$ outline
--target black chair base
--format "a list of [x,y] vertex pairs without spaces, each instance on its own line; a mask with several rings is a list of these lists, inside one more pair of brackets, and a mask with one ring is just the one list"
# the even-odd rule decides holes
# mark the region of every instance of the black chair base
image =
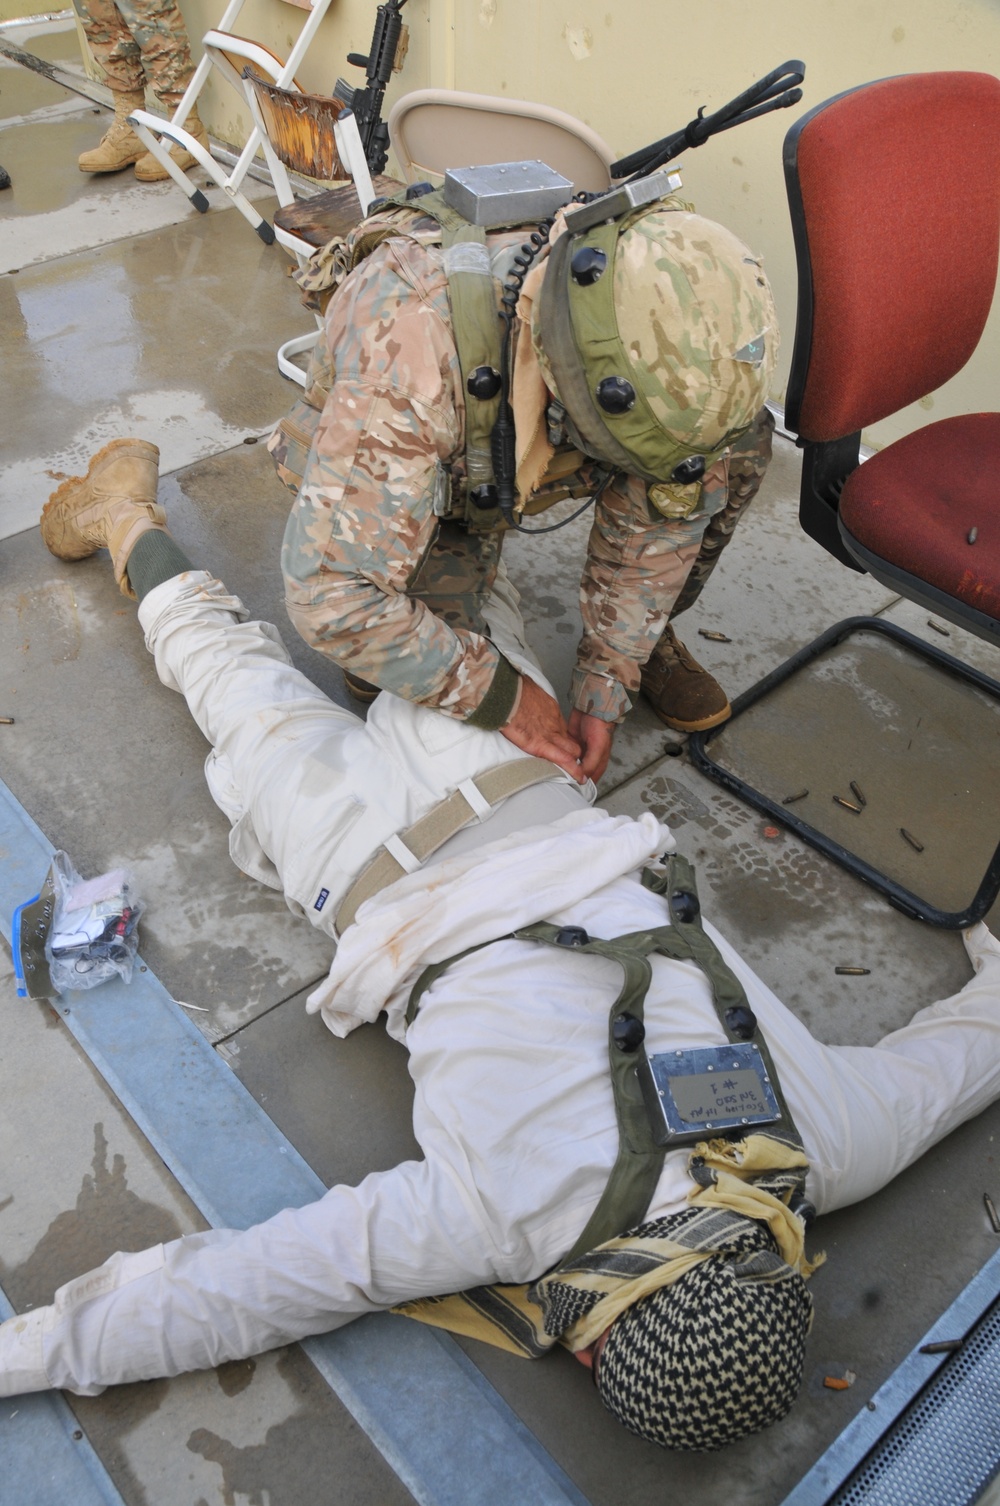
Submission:
[[687,743],[695,767],[757,810],[794,832],[797,836],[882,894],[892,906],[914,919],[948,929],[962,929],[983,918],[1000,894],[1000,842],[995,850],[974,897],[964,910],[947,912],[892,879],[829,836],[806,823],[789,808],[765,795],[711,757],[708,749],[713,738],[726,730],[740,715],[828,649],[860,631],[873,632],[888,637],[939,668],[990,696],[1000,704],[1000,684],[893,624],[876,617],[850,617],[827,630],[733,702],[731,720],[710,731],[692,734]]

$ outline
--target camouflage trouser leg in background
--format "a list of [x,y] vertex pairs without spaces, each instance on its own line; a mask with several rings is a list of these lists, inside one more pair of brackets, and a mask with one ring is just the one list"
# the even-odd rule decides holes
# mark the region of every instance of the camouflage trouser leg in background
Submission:
[[710,519],[701,543],[698,555],[670,613],[671,622],[695,604],[738,523],[757,493],[771,458],[774,417],[764,408],[749,432],[731,448],[729,460],[729,478],[726,505]]
[[180,99],[194,70],[185,24],[175,0],[100,0],[74,0],[93,55],[106,73],[108,86],[116,93],[137,93],[149,86],[161,101],[173,108]]

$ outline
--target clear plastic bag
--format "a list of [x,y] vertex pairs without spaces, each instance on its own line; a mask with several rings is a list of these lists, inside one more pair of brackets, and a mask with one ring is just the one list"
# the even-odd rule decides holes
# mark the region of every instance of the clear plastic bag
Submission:
[[64,852],[55,853],[50,874],[56,903],[44,947],[53,989],[58,993],[92,988],[116,976],[129,983],[138,946],[137,923],[144,908],[131,873],[120,868],[86,881],[80,876]]

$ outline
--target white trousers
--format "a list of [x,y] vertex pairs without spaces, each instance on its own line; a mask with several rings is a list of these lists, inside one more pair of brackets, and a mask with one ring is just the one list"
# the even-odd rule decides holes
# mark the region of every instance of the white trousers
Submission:
[[[514,1158],[512,1184],[491,1199],[495,1227],[483,1228],[461,1175],[442,1153],[370,1176],[358,1188],[336,1187],[307,1208],[291,1209],[248,1231],[212,1230],[111,1260],[60,1290],[54,1303],[0,1324],[0,1397],[57,1386],[90,1395],[110,1384],[214,1365],[337,1326],[400,1300],[491,1280],[494,1254],[519,1226],[529,1249],[523,1270],[503,1269],[504,1280],[531,1279],[562,1251],[529,1245],[539,1209],[557,1205],[566,1177],[551,1144],[564,1144],[575,1174],[581,1160],[580,1143],[570,1131],[553,1137],[546,1156]],[[330,701],[291,667],[272,627],[245,621],[242,606],[212,577],[192,571],[159,587],[142,602],[141,618],[163,682],[182,691],[213,749],[209,771],[240,840],[315,924],[328,929],[336,898],[385,834],[409,824],[457,782],[518,753],[500,734],[483,733],[383,695],[365,724]],[[965,938],[977,974],[958,995],[931,1006],[873,1048],[824,1046],[723,946],[765,1028],[813,1166],[813,1189],[821,1210],[844,1206],[877,1190],[932,1144],[1000,1095],[1000,946],[980,924]],[[541,992],[580,1008],[584,995],[562,976],[562,962],[548,948],[526,960],[506,941],[506,966],[471,958],[458,980],[463,1028],[486,1030],[483,1042],[467,1041],[466,1059],[484,1060],[495,1025],[508,1016],[521,1055],[508,1108],[516,1118],[531,1083],[552,1110],[547,1038],[533,1051],[529,1031],[544,1028],[533,1002]],[[649,999],[647,1021],[663,1008],[662,1027],[677,1046],[712,1040],[714,1016],[698,969],[663,963],[670,986]],[[571,921],[614,934],[633,928],[653,896],[623,879],[571,909]],[[490,1103],[476,1085],[447,1079],[432,1100],[416,1052],[417,1088],[441,1119],[453,1115],[459,1152]],[[567,1099],[571,1129],[593,1119],[593,1085],[606,1066],[604,1025],[594,1038],[594,1073],[580,1067],[586,1111]],[[428,1009],[417,1028],[445,1032],[424,1042],[425,1063],[448,1062],[452,1020]],[[675,1201],[681,1207],[689,1185],[679,1155]],[[328,884],[330,900],[317,909],[314,894]],[[591,1038],[577,1030],[566,1047]],[[502,650],[515,659],[513,639]]]
[[[139,616],[162,683],[184,694],[193,717],[212,746],[205,772],[213,797],[231,821],[230,852],[239,869],[284,893],[290,908],[330,934],[341,897],[381,844],[420,818],[459,784],[500,763],[525,757],[501,732],[486,732],[383,692],[372,706],[366,722],[333,702],[293,666],[276,630],[269,624],[250,620],[241,602],[205,571],[188,571],[156,587],[141,601]],[[501,567],[486,614],[493,640],[515,667],[552,691],[524,641],[517,594]],[[527,804],[536,820],[554,819],[565,812],[568,776],[563,776],[561,793],[549,785]],[[584,798],[593,799],[593,785],[587,785]]]

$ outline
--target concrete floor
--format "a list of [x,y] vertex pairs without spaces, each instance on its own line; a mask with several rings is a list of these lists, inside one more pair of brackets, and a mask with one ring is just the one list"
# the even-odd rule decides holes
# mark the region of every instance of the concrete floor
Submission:
[[[353,1180],[414,1153],[404,1052],[373,1026],[339,1042],[303,1011],[304,994],[329,966],[329,945],[228,862],[226,822],[206,793],[201,770],[206,750],[180,699],[163,690],[103,557],[66,567],[47,554],[34,527],[44,497],[108,438],[131,432],[157,441],[164,457],[161,498],[184,549],[284,631],[295,661],[336,699],[344,699],[339,673],[294,637],[281,606],[276,553],[289,503],[258,440],[294,396],[273,363],[277,344],[309,326],[277,248],[266,249],[231,208],[197,216],[172,184],[139,188],[129,173],[94,181],[77,173],[74,157],[104,128],[89,99],[0,58],[0,159],[15,181],[0,203],[0,348],[5,374],[0,519],[0,709],[17,723],[0,729],[3,780],[44,833],[88,874],[128,861],[149,904],[142,930],[143,959],[323,1181]],[[597,1404],[586,1374],[564,1354],[533,1366],[470,1343],[468,1356],[593,1506],[643,1500],[770,1506],[782,1499],[999,1244],[983,1213],[982,1193],[1000,1198],[997,1107],[944,1142],[877,1199],[820,1221],[809,1243],[830,1257],[813,1282],[817,1308],[802,1399],[784,1423],[717,1456],[673,1457],[628,1437]],[[769,984],[825,1040],[868,1044],[970,975],[959,936],[910,922],[861,884],[704,778],[646,707],[623,726],[601,796],[611,811],[655,810],[697,862],[705,908]],[[137,1248],[205,1225],[197,1209],[47,1004],[16,1000],[7,964],[0,967],[0,1284],[18,1311],[48,1300],[55,1286],[119,1248]],[[244,1364],[70,1403],[128,1506],[401,1502],[413,1497],[299,1349],[293,1348]],[[884,792],[862,729],[940,706],[950,687],[894,683],[853,722],[842,687],[859,676],[853,662],[826,671],[827,696],[810,687],[755,732],[725,735],[736,762],[781,753],[775,789],[810,784],[818,820],[838,782],[856,778],[871,796],[864,836],[909,878],[929,874],[945,895],[973,889],[996,838],[997,714],[976,697],[944,716],[974,728],[963,765],[898,756]],[[783,440],[753,514],[684,627],[684,638],[735,695],[836,619],[864,611],[882,614],[1000,678],[1000,654],[954,628],[944,640],[918,611],[829,560],[797,528],[798,454]],[[507,552],[535,645],[555,683],[565,684],[577,636],[576,588],[585,522],[540,542],[517,538]],[[57,33],[19,43],[68,62],[74,35]],[[899,823],[925,840],[924,862],[898,844]],[[824,1389],[824,1375],[857,1372],[850,1391]],[[836,976],[838,963],[870,968],[865,977]],[[728,644],[699,637],[699,628],[726,632]]]

